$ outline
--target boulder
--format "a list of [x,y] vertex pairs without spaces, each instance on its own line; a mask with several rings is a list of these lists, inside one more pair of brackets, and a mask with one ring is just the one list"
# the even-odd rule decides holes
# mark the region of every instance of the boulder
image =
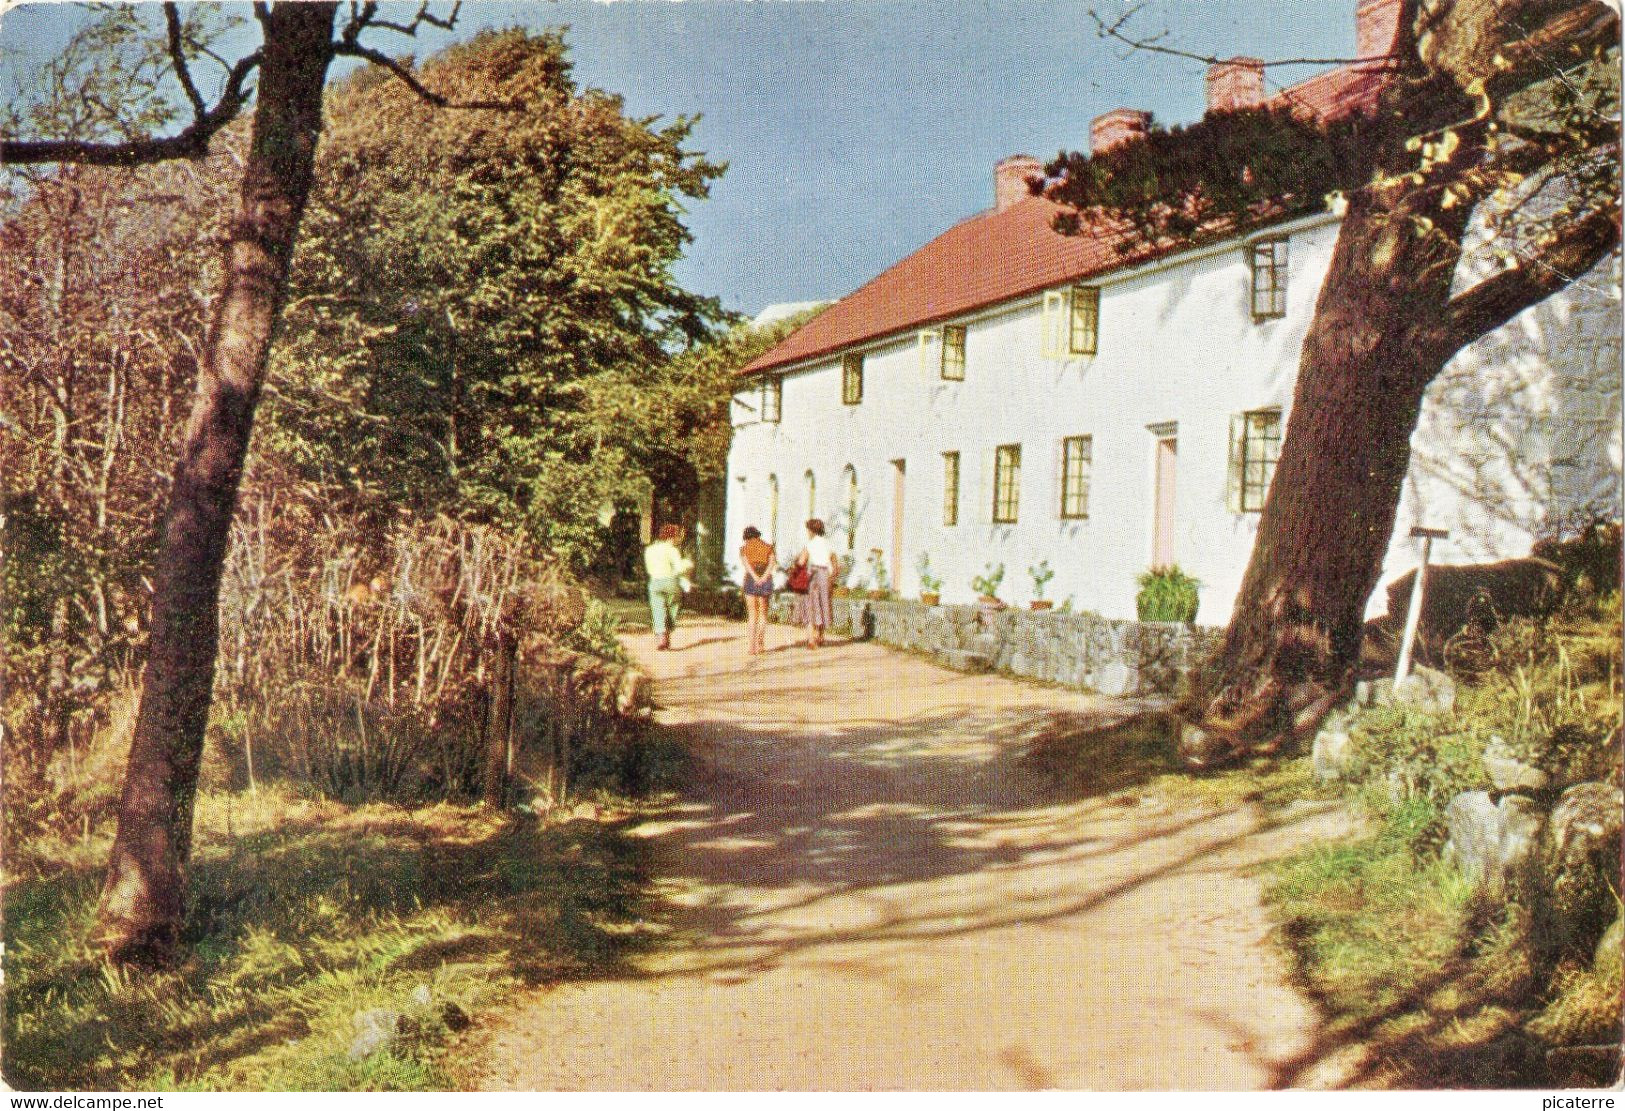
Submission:
[[1447,831],[1445,855],[1466,875],[1480,881],[1485,880],[1500,843],[1501,814],[1487,791],[1473,791],[1457,795],[1446,807],[1445,820]]
[[1607,927],[1618,915],[1617,893],[1621,876],[1621,835],[1625,817],[1625,804],[1620,789],[1601,782],[1585,782],[1566,789],[1552,811],[1546,841],[1545,865],[1550,879],[1550,902],[1555,943],[1561,951],[1591,954]]
[[961,649],[949,649],[938,654],[945,665],[956,670],[979,673],[991,671],[993,667],[992,657],[973,650]]
[[1344,729],[1331,728],[1323,729],[1316,735],[1312,749],[1312,769],[1316,782],[1327,782],[1341,780],[1346,774],[1354,753],[1352,735]]
[[358,1035],[349,1048],[348,1055],[351,1060],[358,1060],[389,1048],[394,1045],[400,1035],[402,1026],[402,1014],[398,1011],[379,1008],[354,1012],[352,1020]]
[[1392,698],[1394,703],[1416,709],[1429,714],[1444,714],[1453,711],[1455,700],[1455,683],[1449,676],[1437,670],[1418,666],[1407,676],[1392,685]]
[[1104,695],[1116,697],[1129,696],[1138,693],[1138,676],[1136,672],[1119,659],[1112,659],[1088,674],[1088,684],[1092,689]]
[[1496,735],[1491,737],[1482,756],[1482,764],[1496,792],[1539,792],[1548,786],[1551,778],[1536,765],[1516,754],[1502,737]]
[[1542,834],[1546,825],[1546,813],[1536,802],[1522,795],[1506,795],[1498,805],[1499,835],[1486,886],[1497,893],[1519,896],[1535,891],[1540,873]]
[[1523,795],[1507,795],[1497,805],[1486,791],[1474,791],[1457,795],[1446,808],[1445,818],[1447,829],[1446,858],[1490,893],[1499,896],[1518,895],[1532,889],[1541,870],[1543,834],[1547,821],[1539,805]]

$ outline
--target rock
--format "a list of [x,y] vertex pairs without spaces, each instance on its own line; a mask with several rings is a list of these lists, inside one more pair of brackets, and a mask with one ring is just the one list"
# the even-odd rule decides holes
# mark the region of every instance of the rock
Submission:
[[1199,770],[1223,765],[1232,761],[1236,756],[1235,750],[1226,740],[1191,723],[1186,722],[1181,725],[1178,749],[1180,758],[1187,767]]
[[1341,729],[1323,729],[1316,735],[1312,749],[1312,770],[1316,782],[1329,782],[1344,779],[1353,755],[1353,743],[1351,733]]
[[1547,787],[1550,781],[1549,776],[1536,766],[1518,758],[1500,735],[1492,737],[1482,756],[1482,764],[1496,792],[1538,792]]
[[427,985],[418,985],[413,991],[410,998],[415,1005],[422,1008],[426,1008],[430,1006],[432,1002],[432,993]]
[[1534,891],[1541,867],[1541,839],[1546,823],[1546,814],[1533,800],[1521,795],[1506,795],[1497,806],[1500,828],[1495,857],[1491,864],[1487,884],[1492,891],[1517,896]]
[[351,1060],[358,1060],[388,1048],[394,1044],[400,1034],[402,1015],[397,1011],[379,1008],[355,1012],[352,1021],[358,1033],[347,1054]]
[[1116,697],[1129,696],[1138,692],[1138,674],[1119,659],[1112,659],[1089,674],[1088,680],[1089,686],[1100,694]]
[[1445,820],[1447,831],[1445,854],[1464,874],[1481,882],[1486,878],[1500,842],[1501,814],[1487,791],[1473,791],[1457,795],[1446,807]]
[[1625,823],[1625,803],[1619,790],[1599,781],[1577,784],[1565,791],[1552,811],[1546,842],[1546,867],[1549,875],[1554,941],[1562,952],[1590,954],[1619,911],[1615,893],[1620,881],[1622,827]]
[[1455,699],[1455,685],[1448,675],[1433,669],[1419,666],[1403,679],[1392,685],[1392,699],[1394,703],[1406,706],[1431,714],[1444,714],[1453,710]]

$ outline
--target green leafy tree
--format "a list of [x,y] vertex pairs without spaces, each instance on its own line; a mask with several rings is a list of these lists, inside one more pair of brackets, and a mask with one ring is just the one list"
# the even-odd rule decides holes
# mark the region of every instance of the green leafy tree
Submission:
[[702,198],[723,167],[685,149],[693,120],[666,124],[627,117],[617,96],[574,86],[560,34],[482,33],[411,70],[422,86],[509,104],[511,110],[440,113],[380,70],[362,72],[330,95],[324,149],[291,288],[287,331],[274,360],[268,443],[311,473],[345,489],[363,506],[398,506],[507,523],[581,565],[591,560],[604,533],[604,508],[629,501],[638,488],[650,413],[673,412],[671,355],[706,335],[721,314],[714,301],[684,292],[671,273],[690,237],[682,222],[684,202]]
[[[1211,684],[1189,702],[1186,760],[1199,766],[1309,731],[1348,691],[1358,654],[1364,608],[1388,546],[1425,390],[1457,351],[1574,282],[1617,249],[1619,238],[1618,12],[1597,0],[1405,0],[1395,41],[1382,64],[1389,75],[1376,119],[1321,129],[1278,113],[1252,112],[1217,118],[1094,158],[1067,156],[1049,168],[1062,177],[1050,195],[1077,206],[1083,224],[1105,219],[1125,230],[1130,252],[1159,239],[1187,241],[1205,234],[1232,234],[1343,192],[1346,214],[1303,349],[1288,426],[1232,621],[1211,668]],[[1152,50],[1167,48],[1128,38],[1121,21],[1102,30]],[[1480,229],[1490,241],[1473,251]]]

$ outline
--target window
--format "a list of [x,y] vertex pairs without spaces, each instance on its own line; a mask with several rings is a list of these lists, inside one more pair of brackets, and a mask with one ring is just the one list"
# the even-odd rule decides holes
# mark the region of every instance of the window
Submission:
[[967,327],[962,325],[948,325],[943,328],[940,375],[943,380],[963,381],[965,377]]
[[1231,422],[1230,443],[1228,507],[1233,512],[1257,512],[1262,510],[1278,459],[1281,436],[1281,410],[1265,409],[1234,415]]
[[1085,519],[1088,515],[1088,498],[1092,450],[1092,436],[1072,436],[1062,440],[1062,471],[1060,516],[1064,519]]
[[781,421],[782,401],[782,379],[776,376],[764,379],[761,394],[761,418],[764,422],[777,423]]
[[996,448],[994,482],[993,521],[997,523],[1016,523],[1019,507],[1021,452],[1020,445],[1002,445]]
[[1260,241],[1249,246],[1251,266],[1251,307],[1254,321],[1283,317],[1286,312],[1286,298],[1288,271],[1288,239],[1283,238]]
[[1047,358],[1067,358],[1077,356],[1091,356],[1097,353],[1100,315],[1100,291],[1098,287],[1076,286],[1064,291],[1050,291],[1044,294],[1042,355]]
[[944,477],[943,525],[948,526],[958,525],[958,518],[960,475],[960,453],[956,451],[943,452]]
[[843,372],[842,387],[842,402],[847,405],[856,405],[862,402],[864,357],[861,353],[850,353],[843,356],[842,363]]

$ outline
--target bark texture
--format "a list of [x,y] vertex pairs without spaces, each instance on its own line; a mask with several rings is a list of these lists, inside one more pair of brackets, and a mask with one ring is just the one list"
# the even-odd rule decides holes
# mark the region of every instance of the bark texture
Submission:
[[336,3],[278,3],[261,15],[265,38],[249,158],[245,166],[238,211],[226,249],[225,285],[211,326],[197,390],[174,475],[158,562],[143,692],[120,804],[118,830],[101,899],[99,933],[107,953],[116,960],[157,961],[168,957],[178,939],[184,913],[184,872],[190,850],[194,799],[211,697],[218,633],[217,600],[230,526],[272,334],[286,286],[289,263],[312,179]]
[[1584,275],[1619,245],[1619,194],[1597,198],[1545,240],[1539,257],[1451,295],[1473,208],[1493,191],[1496,167],[1538,174],[1565,151],[1595,149],[1589,136],[1540,135],[1508,150],[1492,140],[1496,90],[1511,94],[1618,41],[1618,17],[1603,4],[1570,0],[1409,0],[1393,53],[1404,62],[1382,110],[1401,114],[1419,136],[1451,131],[1460,145],[1424,173],[1396,164],[1352,196],[1303,349],[1291,413],[1251,558],[1227,633],[1202,685],[1186,704],[1182,754],[1191,767],[1210,766],[1249,751],[1268,750],[1311,731],[1352,686],[1368,596],[1376,585],[1390,540],[1426,388],[1458,350]]

